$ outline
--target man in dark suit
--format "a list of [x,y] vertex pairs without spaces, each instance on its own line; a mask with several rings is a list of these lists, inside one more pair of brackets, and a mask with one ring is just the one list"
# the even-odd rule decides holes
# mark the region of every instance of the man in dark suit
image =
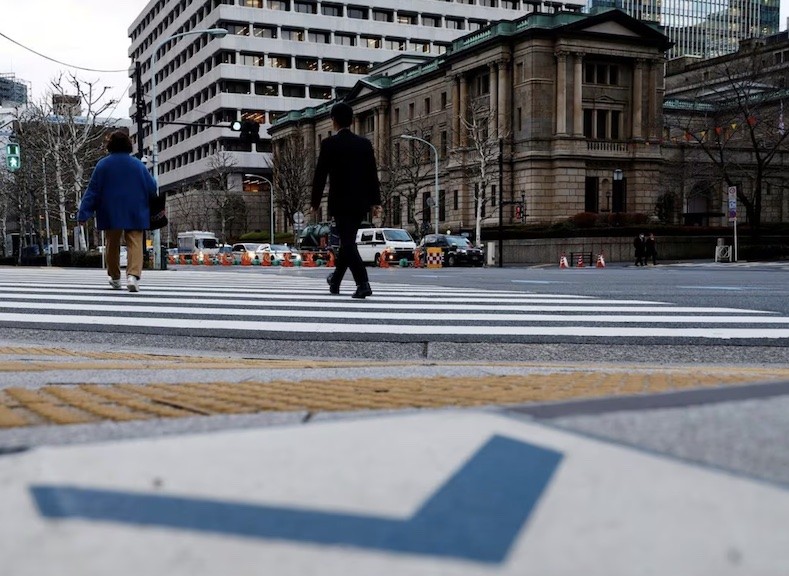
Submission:
[[313,181],[311,204],[313,216],[317,216],[327,177],[329,181],[328,214],[335,219],[340,246],[335,270],[327,279],[332,294],[339,294],[340,285],[346,270],[350,269],[356,284],[356,289],[352,298],[363,298],[372,295],[366,268],[359,254],[356,242],[357,231],[364,218],[371,209],[373,217],[380,212],[380,187],[374,153],[370,141],[351,132],[353,110],[348,104],[341,102],[332,107],[331,116],[336,134],[322,141]]

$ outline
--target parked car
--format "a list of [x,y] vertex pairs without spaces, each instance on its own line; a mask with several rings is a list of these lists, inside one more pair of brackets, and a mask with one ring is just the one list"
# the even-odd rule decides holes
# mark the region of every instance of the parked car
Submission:
[[484,260],[484,253],[482,249],[473,246],[467,237],[457,235],[435,234],[429,234],[424,236],[420,244],[424,258],[426,254],[426,249],[434,247],[441,248],[443,255],[443,265],[449,267],[460,265],[483,266]]
[[301,255],[296,249],[284,244],[264,244],[259,246],[256,252],[262,259],[262,255],[265,251],[271,255],[272,260],[284,260],[286,252],[290,254],[290,260],[295,263],[301,261]]
[[382,253],[388,262],[397,263],[401,260],[413,261],[413,254],[417,244],[406,230],[397,228],[362,228],[357,231],[356,244],[362,260],[365,264],[379,265]]
[[237,243],[232,246],[232,252],[234,256],[242,257],[245,253],[250,257],[248,258],[254,259],[257,253],[258,249],[264,246],[268,246],[268,244],[252,243]]

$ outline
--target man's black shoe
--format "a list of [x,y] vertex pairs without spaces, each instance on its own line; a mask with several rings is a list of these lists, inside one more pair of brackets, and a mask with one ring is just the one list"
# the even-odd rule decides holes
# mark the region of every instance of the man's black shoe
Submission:
[[368,296],[372,296],[372,291],[369,283],[368,282],[358,285],[356,290],[352,296],[352,298],[363,299]]
[[330,273],[327,278],[327,282],[329,285],[329,290],[330,294],[335,294],[335,295],[340,293],[340,290],[339,286],[333,283],[333,279],[334,273]]

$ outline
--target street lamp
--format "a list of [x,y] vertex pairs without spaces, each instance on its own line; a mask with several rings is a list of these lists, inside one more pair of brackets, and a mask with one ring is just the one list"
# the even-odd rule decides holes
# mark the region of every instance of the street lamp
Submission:
[[270,187],[270,244],[275,244],[274,229],[274,186],[272,182],[268,179],[266,177],[255,174],[244,174],[247,176],[257,178],[266,182]]
[[[157,62],[157,55],[160,47],[170,41],[183,36],[207,34],[211,36],[219,38],[223,37],[228,33],[226,29],[220,28],[213,28],[209,29],[198,29],[174,34],[161,40],[155,44],[151,59],[151,73],[152,81],[151,94],[152,152],[152,174],[156,184],[156,194],[159,195],[158,158],[158,129],[157,106],[157,96],[156,92],[157,84],[157,72],[156,68]],[[160,230],[153,230],[152,239],[154,250],[154,269],[161,269],[162,265]]]
[[410,140],[416,140],[428,145],[432,150],[435,162],[434,174],[435,178],[434,188],[435,222],[435,234],[439,234],[439,201],[438,178],[438,155],[436,147],[430,142],[422,138],[413,135],[403,134],[399,138]]

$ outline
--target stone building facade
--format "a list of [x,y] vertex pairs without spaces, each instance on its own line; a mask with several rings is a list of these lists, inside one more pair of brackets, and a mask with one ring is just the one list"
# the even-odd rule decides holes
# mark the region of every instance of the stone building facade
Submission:
[[664,187],[668,196],[674,199],[681,222],[690,225],[727,225],[729,221],[728,206],[728,188],[734,186],[738,189],[737,216],[739,222],[775,223],[789,221],[789,134],[786,130],[784,114],[789,115],[789,34],[785,31],[768,37],[742,41],[737,52],[713,59],[682,58],[671,61],[667,67],[664,109]]
[[[548,223],[560,221],[582,212],[652,212],[660,192],[664,52],[670,47],[667,38],[655,27],[615,10],[589,16],[577,13],[531,14],[514,21],[503,21],[454,41],[445,54],[409,69],[393,72],[383,64],[356,85],[346,99],[356,111],[354,130],[373,141],[385,190],[394,189],[385,208],[389,224],[411,227],[436,220],[428,199],[434,197],[434,156],[418,139],[432,143],[438,157],[438,214],[441,229],[473,229],[479,211],[483,228],[498,224],[500,201],[504,223],[515,222],[514,204],[525,199],[525,223]],[[270,128],[276,156],[277,140],[299,133],[314,156],[322,139],[331,134],[330,104],[289,113]],[[401,169],[415,157],[423,172],[405,178]],[[405,135],[417,136],[418,140],[401,138]]]

